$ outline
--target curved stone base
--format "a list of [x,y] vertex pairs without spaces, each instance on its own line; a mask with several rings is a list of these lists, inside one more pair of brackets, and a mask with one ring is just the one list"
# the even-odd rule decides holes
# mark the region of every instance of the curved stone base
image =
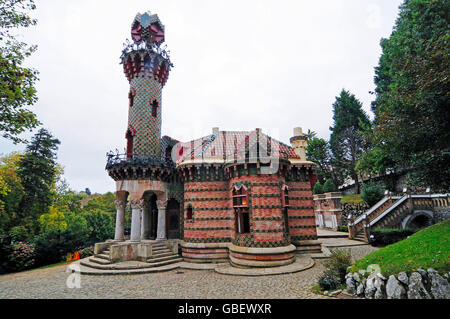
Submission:
[[183,241],[181,242],[182,252],[182,256],[184,260],[189,262],[204,263],[218,263],[223,262],[228,260],[229,256],[228,249],[229,243],[188,243]]
[[232,245],[229,246],[231,264],[238,267],[278,267],[288,265],[295,261],[295,256],[296,246],[292,245],[282,247],[266,248],[243,247]]

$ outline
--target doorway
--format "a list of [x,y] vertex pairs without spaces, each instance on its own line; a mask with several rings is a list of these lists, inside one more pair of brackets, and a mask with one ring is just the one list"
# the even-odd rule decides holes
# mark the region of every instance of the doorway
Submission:
[[166,228],[167,238],[170,239],[180,239],[180,206],[178,202],[174,199],[170,199],[167,206],[166,219]]

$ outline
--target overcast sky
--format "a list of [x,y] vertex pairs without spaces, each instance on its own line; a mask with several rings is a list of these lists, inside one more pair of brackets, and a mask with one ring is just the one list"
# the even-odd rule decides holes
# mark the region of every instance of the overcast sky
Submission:
[[[288,144],[294,127],[299,126],[316,131],[320,137],[329,139],[332,122],[332,103],[343,88],[354,93],[370,116],[370,103],[375,97],[368,92],[374,90],[374,69],[381,53],[379,42],[382,37],[389,37],[402,0],[298,0],[294,1],[230,0],[117,1],[105,0],[35,0],[38,8],[32,14],[39,20],[37,26],[22,32],[26,42],[38,45],[38,51],[26,62],[41,72],[37,87],[39,100],[32,108],[45,128],[62,141],[58,153],[58,162],[64,166],[66,179],[73,190],[80,191],[88,187],[94,192],[114,191],[115,185],[104,169],[108,150],[125,148],[129,87],[119,60],[124,41],[130,38],[131,24],[137,12],[150,11],[157,14],[166,28],[166,41],[174,67],[163,90],[162,107],[162,133],[184,142],[210,134],[213,126],[224,130],[251,130],[257,128]],[[25,145],[14,145],[0,137],[0,154],[24,150]]]

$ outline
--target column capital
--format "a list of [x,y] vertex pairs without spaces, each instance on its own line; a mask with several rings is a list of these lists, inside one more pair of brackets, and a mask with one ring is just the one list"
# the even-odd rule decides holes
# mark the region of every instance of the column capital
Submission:
[[158,210],[165,209],[166,209],[167,205],[167,201],[163,200],[156,200],[156,202]]
[[131,200],[130,203],[132,209],[136,209],[140,210],[144,209],[145,202],[144,199],[138,199],[136,200]]
[[120,209],[121,210],[125,209],[127,202],[128,201],[124,200],[118,199],[119,200],[115,200],[115,203],[116,209]]

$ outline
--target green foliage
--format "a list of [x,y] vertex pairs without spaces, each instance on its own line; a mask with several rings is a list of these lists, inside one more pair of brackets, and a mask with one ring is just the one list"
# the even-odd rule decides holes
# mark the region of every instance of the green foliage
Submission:
[[351,195],[346,195],[342,197],[340,201],[341,205],[347,204],[354,205],[362,204],[364,201],[361,197],[361,195],[359,194],[355,194]]
[[22,155],[18,153],[14,152],[0,158],[0,179],[2,183],[0,195],[0,234],[7,234],[10,228],[22,222],[17,217],[18,206],[24,194],[23,187],[20,178],[17,173],[18,164]]
[[339,249],[332,249],[330,257],[324,264],[330,274],[337,279],[340,284],[345,284],[345,277],[347,270],[352,264],[351,254],[348,251]]
[[350,177],[357,182],[358,178],[355,168],[364,150],[365,143],[362,131],[371,123],[367,115],[362,108],[361,102],[352,94],[346,90],[342,90],[339,97],[336,97],[336,101],[333,105],[333,116],[334,124],[330,129],[332,132],[330,139],[331,150],[333,155],[333,167],[337,172],[341,171],[344,178]]
[[327,272],[324,272],[319,278],[318,283],[322,291],[328,291],[337,289],[339,286],[339,281],[331,274]]
[[337,231],[342,232],[348,232],[348,226],[342,225],[340,225],[337,227]]
[[323,181],[333,176],[331,169],[332,155],[330,151],[329,143],[325,140],[320,138],[313,137],[313,138],[309,140],[307,145],[306,154],[307,160],[311,161],[317,164],[317,177],[319,181]]
[[333,192],[337,191],[337,188],[332,179],[327,179],[324,185],[323,186],[323,191],[324,193]]
[[27,145],[25,155],[19,160],[18,174],[21,180],[24,191],[24,195],[19,206],[18,217],[25,220],[31,227],[32,232],[36,234],[39,229],[38,219],[40,215],[47,212],[52,203],[53,190],[55,178],[57,174],[57,165],[55,161],[59,140],[55,138],[45,129],[40,129],[36,135],[32,139],[31,143]]
[[383,198],[383,192],[382,187],[377,184],[373,182],[368,183],[364,184],[362,186],[361,198],[367,203],[370,208]]
[[31,268],[35,263],[35,255],[34,246],[30,244],[27,244],[20,242],[12,245],[12,250],[9,256],[9,271],[20,271]]
[[411,175],[412,186],[425,187],[430,186],[436,190],[448,190],[450,186],[450,116],[448,111],[450,84],[450,41],[450,2],[446,0],[406,0],[400,7],[400,13],[390,38],[381,40],[382,54],[375,70],[376,99],[371,107],[376,114],[373,141],[379,156],[392,163],[392,167],[412,168]]
[[415,233],[408,238],[396,243],[382,248],[355,262],[351,268],[352,273],[361,270],[366,270],[369,265],[373,264],[377,264],[381,267],[381,272],[384,276],[395,275],[403,271],[410,273],[420,268],[426,269],[433,268],[442,273],[450,271],[450,265],[449,261],[450,251],[450,237],[447,235],[450,234],[450,220],[447,220],[421,230]]
[[89,246],[79,250],[78,251],[80,259],[87,258],[85,257],[93,256],[94,254],[94,246]]
[[15,242],[30,242],[32,238],[29,230],[24,226],[14,226],[16,227],[12,227],[9,231],[10,236],[11,234],[11,240]]
[[68,228],[66,231],[55,230],[51,230],[36,236],[34,241],[35,247],[36,265],[41,266],[59,262],[64,260],[68,252],[73,253],[79,249],[83,248],[85,239],[72,229]]
[[323,187],[321,183],[320,182],[316,182],[313,188],[313,194],[323,194]]
[[375,239],[374,243],[371,245],[376,246],[384,246],[392,244],[402,240],[415,233],[418,230],[412,229],[373,229],[375,230],[371,230],[371,235],[373,235]]
[[91,212],[84,214],[85,219],[86,219],[89,230],[90,235],[89,236],[89,242],[101,242],[114,237],[115,226],[113,220],[110,215],[101,211],[94,211],[96,212]]
[[67,229],[67,222],[64,213],[53,207],[50,207],[49,212],[41,215],[39,218],[40,228],[40,232],[43,233],[47,232],[51,230],[56,230],[63,231]]
[[12,29],[23,27],[25,28],[36,24],[36,21],[28,16],[27,12],[35,9],[34,0],[2,0],[0,3],[0,107],[0,130],[3,137],[10,139],[15,143],[24,142],[24,139],[16,137],[25,130],[30,130],[36,127],[40,124],[35,114],[25,107],[35,103],[37,99],[35,86],[34,87],[38,72],[31,68],[27,68],[23,67],[24,60],[36,50],[36,46],[29,47],[26,43],[20,42],[16,40],[15,36],[11,33]]
[[86,204],[83,208],[84,211],[94,211],[92,212],[99,210],[110,213],[115,215],[116,211],[115,203],[116,197],[115,193],[109,192],[108,193],[101,195],[94,195],[94,197],[88,201],[87,206]]

